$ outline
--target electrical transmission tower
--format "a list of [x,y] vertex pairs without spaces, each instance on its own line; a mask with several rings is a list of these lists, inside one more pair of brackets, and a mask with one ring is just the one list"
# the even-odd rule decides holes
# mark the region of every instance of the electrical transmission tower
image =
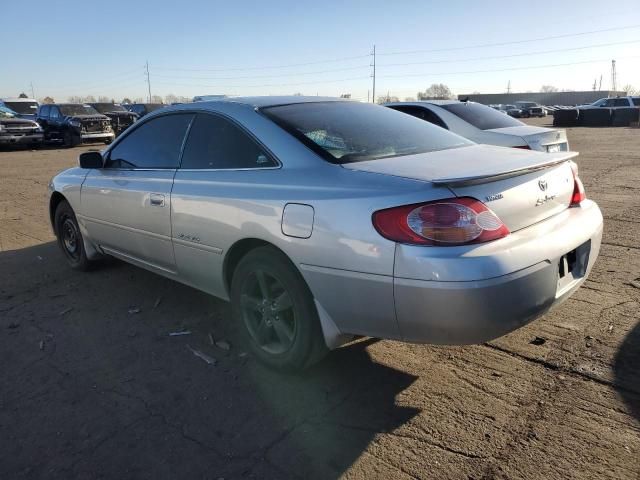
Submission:
[[148,95],[149,99],[148,102],[151,103],[151,91],[150,78],[149,65],[148,60],[145,65],[145,73],[147,78],[148,88]]
[[611,87],[613,92],[617,91],[617,81],[616,64],[616,60],[612,60],[611,73]]

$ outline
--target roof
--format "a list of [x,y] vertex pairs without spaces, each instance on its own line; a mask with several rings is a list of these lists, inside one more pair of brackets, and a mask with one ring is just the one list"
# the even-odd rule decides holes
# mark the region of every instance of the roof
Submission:
[[251,97],[232,97],[222,98],[210,101],[197,102],[201,107],[207,104],[230,103],[237,103],[247,105],[256,108],[269,107],[279,105],[283,105],[303,103],[329,102],[336,101],[353,101],[348,99],[331,97],[311,96],[253,96]]
[[34,99],[30,98],[2,98],[1,101],[16,103],[19,102],[38,102]]
[[[421,100],[423,101],[401,102],[396,102],[383,104],[386,106],[399,106],[403,105],[414,106],[418,106],[428,104],[440,106],[444,105],[464,103],[457,100]],[[474,102],[469,102],[472,103]]]

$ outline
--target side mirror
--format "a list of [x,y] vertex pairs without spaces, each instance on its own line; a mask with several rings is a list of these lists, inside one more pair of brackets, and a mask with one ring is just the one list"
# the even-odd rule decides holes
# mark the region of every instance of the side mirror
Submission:
[[103,168],[104,161],[102,156],[100,152],[96,151],[87,151],[89,152],[84,152],[79,155],[79,164],[81,168],[86,169],[98,169]]

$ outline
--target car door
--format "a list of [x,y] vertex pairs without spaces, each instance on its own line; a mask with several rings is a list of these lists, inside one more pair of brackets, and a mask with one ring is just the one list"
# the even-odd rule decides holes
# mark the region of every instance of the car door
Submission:
[[61,124],[63,117],[59,107],[56,105],[51,105],[48,118],[48,122],[50,131],[50,137],[57,139],[62,138],[61,128]]
[[115,143],[105,155],[105,168],[92,170],[86,177],[81,190],[81,219],[93,241],[108,253],[148,268],[167,274],[175,274],[175,262],[171,237],[171,191],[176,170],[179,164],[185,136],[193,117],[191,113],[170,113],[142,123]]
[[277,175],[278,162],[267,151],[248,131],[224,117],[211,113],[198,113],[190,129],[183,153],[181,166],[176,174],[171,199],[173,238],[177,269],[181,281],[225,299],[227,294],[222,274],[224,253],[240,237],[242,226],[252,224],[260,228],[280,230],[281,209],[265,206],[265,200],[255,201],[261,186],[273,183],[273,175]]
[[39,109],[36,121],[37,121],[44,131],[46,140],[50,139],[48,117],[50,109],[50,105],[42,105]]

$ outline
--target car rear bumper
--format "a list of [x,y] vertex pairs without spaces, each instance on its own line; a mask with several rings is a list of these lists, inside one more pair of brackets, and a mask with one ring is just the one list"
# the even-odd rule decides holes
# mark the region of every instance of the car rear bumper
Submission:
[[[546,221],[510,235],[512,241],[503,243],[503,252],[483,256],[471,255],[449,260],[449,272],[444,263],[440,263],[439,272],[440,280],[394,277],[394,297],[397,320],[401,338],[408,342],[446,344],[466,344],[481,343],[503,335],[522,326],[543,314],[553,306],[567,299],[586,279],[599,253],[602,234],[602,217],[596,203],[587,201],[583,207],[569,209],[564,216],[564,226],[553,218],[549,226]],[[574,255],[573,269],[568,274],[565,263],[567,254]],[[448,276],[452,278],[467,276],[465,280],[442,281]],[[405,255],[400,263],[410,260]],[[560,278],[561,263],[564,276]],[[523,259],[528,266],[519,264]],[[504,274],[504,268],[512,271]],[[497,245],[503,241],[491,242]]]
[[15,144],[37,144],[42,143],[44,139],[44,135],[41,133],[36,134],[16,135],[6,134],[8,135],[0,135],[0,145]]

